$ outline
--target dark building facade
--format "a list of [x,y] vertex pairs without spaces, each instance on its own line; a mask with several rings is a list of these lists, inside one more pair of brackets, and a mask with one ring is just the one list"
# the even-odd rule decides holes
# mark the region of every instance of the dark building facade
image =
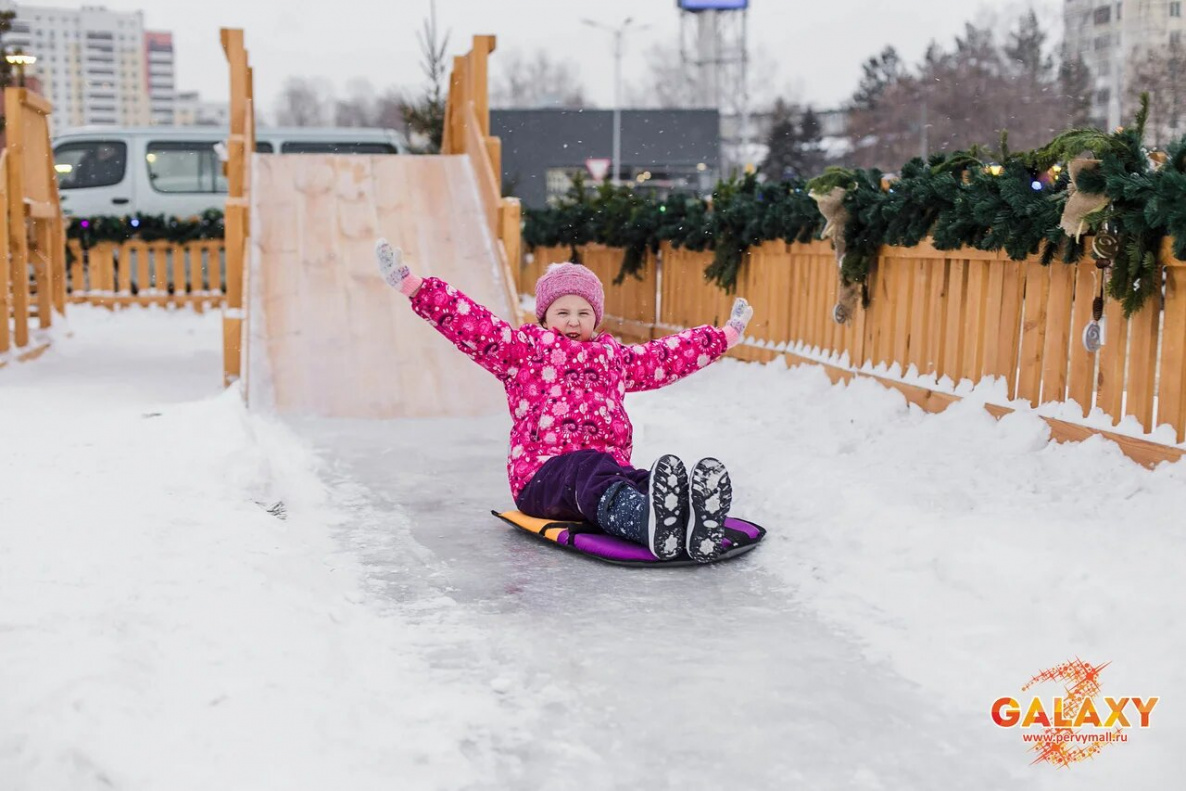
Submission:
[[[504,193],[519,197],[525,207],[541,208],[566,192],[576,172],[590,176],[585,166],[588,159],[612,159],[614,111],[595,109],[491,109],[490,114],[491,134],[501,139]],[[621,110],[621,179],[638,189],[663,194],[676,190],[707,194],[718,179],[720,163],[720,117],[716,109],[683,110]]]

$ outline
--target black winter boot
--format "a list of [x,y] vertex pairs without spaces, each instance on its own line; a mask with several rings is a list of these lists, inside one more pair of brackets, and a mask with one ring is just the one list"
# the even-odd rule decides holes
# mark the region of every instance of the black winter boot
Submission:
[[658,458],[650,470],[648,503],[649,509],[647,546],[656,558],[663,560],[677,558],[682,552],[689,515],[689,486],[686,468],[679,458],[670,453]]
[[723,550],[723,528],[725,519],[731,506],[731,482],[727,471],[722,463],[714,458],[704,458],[693,467],[691,479],[691,518],[687,531],[686,543],[688,556],[699,562],[710,562]]
[[686,470],[682,462],[674,455],[666,455],[659,458],[651,468],[647,493],[643,494],[624,483],[619,483],[608,489],[599,502],[596,524],[607,533],[645,545],[656,558],[663,560],[675,558],[682,554],[688,520],[688,482]]

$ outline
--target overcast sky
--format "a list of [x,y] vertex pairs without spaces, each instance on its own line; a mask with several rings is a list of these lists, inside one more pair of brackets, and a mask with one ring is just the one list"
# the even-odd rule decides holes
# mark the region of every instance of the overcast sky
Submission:
[[[430,8],[427,0],[90,0],[114,10],[144,10],[146,27],[174,32],[178,90],[199,90],[205,98],[226,99],[228,76],[217,33],[220,26],[243,27],[254,71],[256,97],[267,113],[287,76],[325,77],[342,93],[350,78],[366,77],[378,90],[393,84],[414,89],[423,83],[417,35]],[[932,38],[948,44],[967,21],[987,13],[1012,18],[1031,5],[1061,33],[1061,0],[751,0],[749,23],[751,48],[776,69],[761,76],[765,90],[824,107],[837,105],[855,89],[862,61],[890,43],[910,61],[916,61]],[[640,82],[646,70],[645,51],[658,44],[673,46],[678,42],[680,15],[673,0],[436,0],[439,25],[449,31],[450,54],[464,54],[474,34],[496,34],[499,48],[492,57],[492,72],[500,53],[516,50],[528,55],[541,47],[554,57],[574,62],[589,99],[604,108],[613,105],[613,61],[610,35],[581,24],[582,17],[616,25],[629,16],[649,27],[628,37],[623,64],[623,83]],[[82,6],[78,0],[41,0],[38,5]]]

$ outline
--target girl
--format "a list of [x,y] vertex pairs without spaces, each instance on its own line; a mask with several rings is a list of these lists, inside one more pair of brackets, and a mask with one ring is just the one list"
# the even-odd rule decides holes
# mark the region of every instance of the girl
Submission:
[[536,284],[536,314],[541,324],[514,328],[440,279],[416,277],[402,261],[402,252],[381,238],[376,245],[379,270],[385,281],[411,299],[412,308],[462,351],[504,383],[513,420],[508,472],[514,502],[521,511],[537,518],[590,521],[610,534],[647,546],[657,559],[672,559],[684,552],[699,562],[711,561],[722,550],[723,524],[731,504],[731,483],[725,467],[713,457],[699,460],[689,478],[683,463],[673,455],[662,455],[648,471],[631,467],[632,426],[622,404],[625,393],[663,387],[707,366],[740,340],[753,313],[744,299],[737,299],[725,328],[702,326],[642,344],[625,346],[606,333],[594,333],[602,319],[604,291],[593,271],[574,263],[553,264]]

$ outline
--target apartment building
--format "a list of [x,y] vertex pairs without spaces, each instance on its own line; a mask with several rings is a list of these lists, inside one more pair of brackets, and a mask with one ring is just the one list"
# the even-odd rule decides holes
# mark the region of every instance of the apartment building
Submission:
[[1094,82],[1092,99],[1093,119],[1096,124],[1110,129],[1122,124],[1128,109],[1131,87],[1128,83],[1134,60],[1150,50],[1155,50],[1176,41],[1186,44],[1182,38],[1186,25],[1183,9],[1186,4],[1183,0],[1066,0],[1064,10],[1066,42],[1071,53],[1078,54],[1089,68]]
[[151,123],[155,125],[171,125],[175,123],[176,101],[174,66],[174,51],[172,34],[168,32],[145,31],[144,40],[148,98]]
[[171,34],[144,31],[143,12],[115,12],[100,6],[64,8],[29,5],[0,0],[0,10],[16,11],[12,30],[3,41],[8,50],[19,48],[38,58],[26,73],[39,79],[44,94],[55,105],[54,124],[56,129],[84,125],[144,125],[154,123],[172,124],[175,105],[173,44]]
[[175,124],[179,126],[216,126],[220,127],[229,125],[229,107],[227,102],[211,101],[203,99],[198,91],[186,91],[176,93]]

